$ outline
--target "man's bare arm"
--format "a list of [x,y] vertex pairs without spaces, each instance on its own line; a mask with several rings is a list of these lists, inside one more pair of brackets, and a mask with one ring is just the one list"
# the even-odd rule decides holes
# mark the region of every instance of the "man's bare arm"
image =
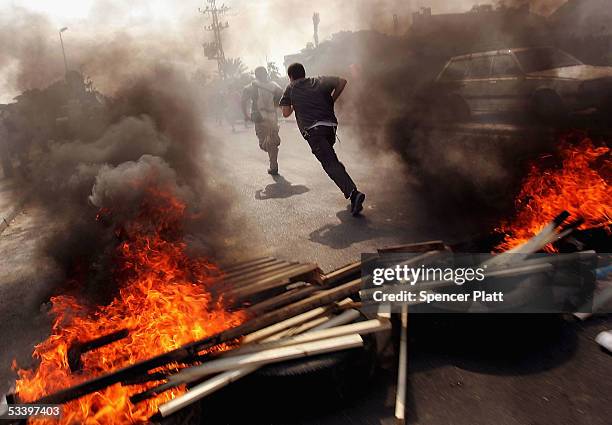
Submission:
[[335,88],[332,94],[332,98],[334,102],[338,99],[345,88],[347,83],[347,79],[339,78],[339,82],[337,86]]
[[291,106],[281,106],[282,113],[285,118],[289,117],[293,112],[294,111],[293,106],[289,105]]

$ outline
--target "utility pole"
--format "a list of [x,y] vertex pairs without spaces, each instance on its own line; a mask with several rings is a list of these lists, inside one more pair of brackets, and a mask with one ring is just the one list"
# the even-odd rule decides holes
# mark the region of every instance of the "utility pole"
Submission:
[[223,4],[220,6],[216,6],[216,0],[205,0],[207,6],[203,9],[199,8],[200,13],[210,16],[212,20],[211,24],[205,26],[204,29],[213,33],[213,41],[203,43],[204,53],[209,60],[216,60],[218,65],[218,71],[222,78],[226,78],[223,71],[223,66],[225,59],[221,36],[221,32],[230,26],[227,21],[223,23],[219,21],[220,16],[224,15],[230,8]]
[[59,30],[59,35],[60,41],[63,57],[63,59],[65,67],[65,75],[69,74],[68,73],[68,69],[66,56],[63,42],[62,33],[68,29],[67,27],[64,27]]
[[319,43],[318,29],[320,21],[320,16],[318,12],[315,12],[312,17],[313,25],[314,29],[314,33],[313,35],[315,48],[318,47]]

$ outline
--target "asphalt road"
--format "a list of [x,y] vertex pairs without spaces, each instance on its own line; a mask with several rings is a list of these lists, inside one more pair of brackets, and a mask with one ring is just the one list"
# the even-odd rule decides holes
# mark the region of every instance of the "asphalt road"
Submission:
[[362,149],[358,138],[349,127],[339,128],[336,152],[360,190],[366,193],[363,215],[353,218],[347,209],[349,203],[323,170],[300,135],[294,122],[283,122],[280,127],[281,142],[279,158],[280,176],[267,175],[268,161],[267,154],[259,149],[253,128],[236,127],[235,134],[227,127],[208,126],[210,135],[220,147],[221,156],[213,158],[218,179],[229,185],[237,198],[234,203],[239,215],[245,216],[248,224],[242,243],[248,243],[254,256],[266,254],[286,259],[317,262],[325,271],[339,267],[358,258],[362,252],[370,252],[380,247],[444,237],[456,240],[468,234],[465,226],[440,228],[439,222],[431,220],[424,203],[412,190],[417,183],[406,174],[400,161],[390,152],[373,152]]
[[[612,414],[612,357],[600,350],[593,340],[598,331],[612,327],[610,318],[597,318],[581,323],[557,317],[532,317],[496,319],[485,316],[470,318],[418,316],[411,320],[410,331],[408,419],[410,424],[507,425],[608,425]],[[237,237],[229,242],[242,257],[272,255],[283,259],[316,262],[326,271],[359,258],[360,254],[383,246],[434,239],[460,240],[474,233],[479,225],[464,221],[447,221],[442,225],[415,189],[419,185],[401,171],[401,164],[391,153],[363,150],[349,128],[340,130],[337,152],[361,190],[367,193],[364,215],[355,219],[348,213],[346,200],[325,174],[292,123],[281,125],[280,177],[267,175],[267,155],[260,151],[252,128],[232,132],[229,128],[210,126],[208,143],[215,143],[220,153],[207,159],[216,180],[227,187],[234,200],[231,215],[240,218],[242,225]],[[45,279],[54,274],[53,267],[37,253],[37,244],[47,236],[53,225],[36,205],[29,204],[0,236],[0,316],[2,327],[0,362],[0,391],[6,391],[11,380],[10,365],[13,358],[26,363],[34,344],[45,336],[49,325],[42,303],[50,296],[45,289]],[[291,416],[278,417],[273,399],[259,406],[249,423],[338,424],[386,424],[393,415],[394,377],[393,350],[389,350],[371,381],[363,382],[362,394],[334,405],[297,403]],[[232,417],[241,409],[229,409],[237,400],[226,398],[228,411],[222,423],[246,423]],[[307,390],[314,395],[321,389],[313,386]]]
[[[547,425],[608,424],[612,414],[612,357],[604,352],[592,341],[597,333],[612,326],[612,320],[605,317],[583,322],[557,316],[497,317],[436,317],[415,315],[410,327],[408,422],[412,424],[456,425]],[[348,128],[340,128],[337,154],[362,191],[368,193],[363,217],[351,218],[341,194],[324,173],[297,131],[292,121],[281,125],[280,179],[266,175],[267,155],[259,149],[252,129],[232,133],[227,129],[212,129],[211,134],[222,144],[224,176],[239,194],[241,208],[248,213],[252,240],[258,252],[301,261],[315,261],[328,270],[356,259],[360,254],[383,246],[441,238],[448,241],[463,240],[479,230],[479,224],[461,218],[440,223],[439,216],[428,207],[418,183],[402,172],[400,161],[390,153],[363,150],[363,141]],[[271,395],[258,414],[249,418],[253,423],[346,424],[392,424],[395,392],[394,357],[387,352],[372,381],[363,383],[366,389],[361,395],[342,404],[331,406],[323,400],[294,403],[292,419],[288,421],[284,412],[274,415],[277,408]],[[226,423],[244,423],[245,417],[237,413],[235,418],[224,409]],[[233,399],[237,394],[228,390],[226,399]],[[440,215],[453,216],[453,210]]]

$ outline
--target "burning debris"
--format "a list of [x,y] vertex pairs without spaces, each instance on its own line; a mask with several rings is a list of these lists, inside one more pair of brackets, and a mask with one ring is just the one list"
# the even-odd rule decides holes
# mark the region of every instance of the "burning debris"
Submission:
[[[556,157],[550,156],[532,164],[516,199],[516,215],[510,220],[504,223],[496,230],[505,235],[504,240],[496,249],[500,251],[508,250],[529,240],[547,223],[562,210],[568,211],[572,217],[581,219],[581,223],[576,223],[579,228],[588,228],[601,227],[609,229],[612,224],[612,189],[609,184],[612,174],[612,161],[610,157],[610,150],[606,145],[596,146],[591,139],[579,133],[564,136],[559,145]],[[548,163],[557,160],[561,163],[548,168],[541,163]],[[546,249],[554,249],[550,246]]]
[[[159,206],[152,212],[144,205],[145,223],[127,223],[124,231],[126,238],[118,247],[118,273],[124,278],[117,297],[108,305],[89,311],[70,296],[53,297],[53,312],[56,316],[51,337],[37,347],[34,354],[41,362],[35,370],[20,370],[16,395],[21,402],[65,403],[61,423],[83,422],[92,418],[101,423],[145,422],[155,413],[165,417],[257,369],[262,365],[362,346],[362,335],[389,329],[388,321],[377,319],[350,324],[360,317],[348,297],[361,288],[360,261],[323,276],[311,265],[292,264],[267,258],[241,263],[221,271],[206,260],[185,258],[183,242],[171,240],[176,237],[176,219],[183,211],[183,205],[176,198],[155,194]],[[212,299],[210,289],[215,283],[230,285],[247,290],[232,300],[239,305],[250,304],[249,308],[228,313],[229,299]],[[82,364],[79,371],[70,370],[70,354],[74,346],[88,348],[79,352]],[[215,372],[220,375],[193,386],[187,393],[185,385],[197,383]],[[147,226],[151,216],[157,218],[153,227]]]
[[[112,282],[118,293],[109,304],[93,308],[82,303],[77,297],[66,295],[53,296],[51,312],[55,318],[50,337],[35,348],[34,355],[40,362],[35,370],[20,370],[16,387],[20,400],[30,402],[49,394],[159,354],[176,349],[182,345],[239,325],[246,318],[242,312],[227,313],[223,296],[213,297],[211,286],[223,276],[219,268],[204,258],[192,258],[187,255],[182,222],[186,213],[186,204],[170,188],[158,187],[151,182],[158,176],[145,174],[144,180],[127,179],[129,192],[141,194],[141,199],[127,204],[139,204],[138,211],[130,220],[115,222],[114,231],[118,239],[113,258]],[[127,402],[131,395],[149,388],[145,385],[134,385],[129,387],[113,386],[65,405],[61,423],[85,422],[90,417],[101,423],[120,423],[144,421],[154,413],[158,405],[175,397],[183,391],[178,388],[145,403],[131,405]],[[90,350],[81,350],[79,371],[71,370],[69,354],[71,347],[119,332],[121,337],[113,338],[104,345],[89,342]],[[91,200],[95,205],[106,195],[105,188],[96,183]],[[114,213],[113,209],[105,208],[98,217],[102,221]],[[104,174],[113,170],[103,170],[99,176],[99,182],[105,181]]]
[[[223,274],[213,261],[223,258],[221,247],[233,235],[229,224],[236,224],[224,209],[231,194],[215,189],[200,163],[205,157],[206,139],[200,120],[201,112],[190,83],[180,74],[169,68],[158,67],[148,75],[128,83],[111,97],[100,98],[82,126],[76,118],[50,120],[41,130],[46,137],[44,150],[32,149],[29,153],[29,174],[32,190],[31,201],[42,206],[59,228],[43,249],[55,259],[61,271],[51,298],[53,322],[50,336],[35,348],[34,356],[38,364],[32,369],[18,369],[17,394],[26,403],[100,376],[110,370],[120,369],[236,326],[247,318],[242,311],[229,312],[226,298],[215,288]],[[137,405],[129,403],[129,397],[152,386],[145,378],[144,383],[124,387],[114,385],[66,404],[62,423],[80,423],[93,418],[101,423],[143,422],[157,411],[157,406],[185,391],[184,385]],[[178,366],[172,364],[157,371],[166,373]],[[68,93],[68,103],[76,100]],[[214,350],[225,349],[225,343]]]

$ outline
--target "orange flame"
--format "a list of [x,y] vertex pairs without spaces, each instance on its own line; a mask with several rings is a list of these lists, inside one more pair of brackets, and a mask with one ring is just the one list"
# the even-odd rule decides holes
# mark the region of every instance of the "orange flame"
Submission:
[[584,221],[580,228],[604,226],[612,224],[612,190],[608,183],[612,175],[612,162],[610,158],[610,150],[607,146],[595,147],[591,139],[583,136],[578,144],[570,144],[569,139],[576,134],[568,134],[561,142],[558,154],[563,164],[560,168],[548,169],[533,163],[515,202],[517,212],[513,219],[502,224],[497,230],[505,234],[504,240],[495,250],[502,251],[510,249],[525,242],[534,236],[561,211],[567,210],[574,219],[581,217]]
[[[185,211],[185,204],[168,193],[149,188],[138,217],[124,224],[121,233],[125,240],[116,249],[118,270],[115,274],[119,284],[119,292],[110,303],[91,312],[73,296],[64,295],[52,297],[52,312],[55,317],[50,337],[35,347],[33,357],[41,361],[35,370],[18,370],[17,393],[20,400],[30,401],[114,370],[171,350],[190,342],[238,325],[244,321],[245,315],[241,312],[230,313],[225,310],[221,299],[213,299],[208,289],[221,275],[220,269],[203,258],[191,258],[185,253],[186,246],[181,237],[181,224]],[[60,424],[120,424],[144,422],[157,411],[158,405],[184,392],[184,388],[169,390],[152,399],[134,405],[129,400],[130,396],[151,387],[154,383],[125,386],[118,384],[67,403],[63,407]],[[80,372],[71,372],[68,362],[68,349],[74,342],[85,342],[123,329],[131,330],[128,337],[82,355],[82,368]],[[56,420],[38,420],[37,423],[58,424]]]

